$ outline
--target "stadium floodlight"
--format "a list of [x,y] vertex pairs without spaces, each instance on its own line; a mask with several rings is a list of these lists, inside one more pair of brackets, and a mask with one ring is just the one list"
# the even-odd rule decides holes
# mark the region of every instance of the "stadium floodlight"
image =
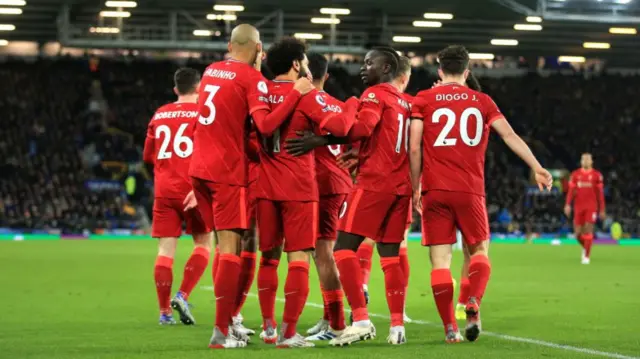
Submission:
[[514,27],[515,30],[522,31],[540,31],[542,30],[542,26],[538,24],[515,24]]
[[612,26],[609,30],[609,33],[613,34],[632,35],[636,35],[637,33],[637,29],[635,28],[614,27],[613,28]]
[[131,13],[126,11],[101,11],[100,13],[100,17],[104,17],[123,18],[127,18],[131,16]]
[[7,46],[9,43],[9,41],[4,39],[0,39],[0,46]]
[[620,4],[628,4],[632,1],[630,0],[615,0],[615,3]]
[[493,39],[489,42],[493,45],[496,46],[517,46],[519,42],[515,39]]
[[209,20],[217,20],[232,21],[236,21],[237,19],[237,15],[233,14],[207,14],[206,19]]
[[495,55],[490,53],[469,53],[469,58],[475,60],[493,60],[495,57]]
[[453,19],[453,14],[447,13],[424,13],[423,16],[425,19],[444,20],[449,20]]
[[90,27],[89,30],[90,33],[107,34],[116,34],[120,33],[120,29],[115,27]]
[[3,6],[24,6],[26,5],[26,1],[22,0],[0,0],[0,5]]
[[576,63],[583,63],[586,61],[585,57],[581,56],[559,56],[558,59],[559,62]]
[[244,6],[240,5],[219,4],[218,4],[214,5],[213,9],[216,11],[239,12],[241,12],[245,10]]
[[583,45],[584,48],[591,49],[610,49],[611,45],[609,43],[597,42],[584,42]]
[[0,24],[0,31],[14,31],[16,27],[14,26],[16,25],[8,24]]
[[442,27],[442,22],[436,21],[413,21],[413,26],[416,27],[423,27],[438,28]]
[[331,18],[313,17],[315,18],[311,18],[311,23],[318,24],[340,24],[340,19],[336,18]]
[[319,33],[296,33],[295,32],[294,37],[299,39],[314,40],[319,40],[323,38],[323,35]]
[[392,40],[395,42],[402,43],[419,43],[421,42],[421,38],[416,36],[393,36]]
[[106,1],[105,5],[106,7],[123,8],[133,8],[137,7],[137,3],[134,1]]
[[23,13],[22,9],[18,8],[0,8],[0,14],[5,15],[19,15]]
[[350,9],[342,8],[321,8],[320,11],[321,14],[332,15],[349,15],[350,13]]
[[543,19],[539,16],[527,16],[526,19],[527,22],[534,23],[541,23]]
[[194,36],[204,36],[202,37],[212,36],[212,31],[208,30],[194,30],[193,33]]

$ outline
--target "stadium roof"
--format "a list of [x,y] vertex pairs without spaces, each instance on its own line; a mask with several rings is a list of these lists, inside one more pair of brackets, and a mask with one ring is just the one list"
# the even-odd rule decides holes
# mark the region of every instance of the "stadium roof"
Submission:
[[[635,33],[640,20],[640,0],[432,0],[422,3],[411,0],[351,0],[342,2],[324,0],[247,0],[243,1],[179,0],[138,0],[136,8],[122,8],[132,16],[122,19],[99,17],[100,10],[119,10],[106,8],[104,0],[26,0],[22,15],[0,15],[0,24],[15,24],[15,31],[0,32],[0,39],[14,40],[49,41],[59,40],[62,34],[84,39],[86,44],[94,40],[116,39],[120,36],[134,40],[146,40],[167,37],[171,21],[175,25],[174,40],[223,41],[225,30],[239,22],[257,23],[276,10],[283,10],[283,27],[279,30],[273,16],[262,23],[260,29],[268,40],[278,34],[310,33],[323,35],[321,40],[309,40],[313,44],[329,45],[331,25],[310,23],[312,17],[329,17],[318,10],[323,7],[348,8],[350,15],[338,15],[336,44],[363,48],[397,36],[404,36],[404,40],[421,41],[417,43],[394,43],[395,48],[421,53],[434,51],[450,43],[464,43],[472,52],[519,55],[578,55],[592,57],[632,59],[640,54],[640,38]],[[207,14],[224,14],[212,8],[216,4],[243,4],[244,11],[236,13],[237,21],[207,21]],[[113,27],[122,22],[122,35],[98,33],[90,33],[92,27]],[[452,20],[433,20],[422,17],[425,12],[453,14]],[[516,31],[514,24],[541,25],[542,31]],[[435,28],[413,26],[413,21],[439,21],[443,26]],[[492,39],[505,40],[517,40],[517,46],[502,46],[490,43]],[[195,37],[192,32],[197,29],[212,31],[210,38]],[[526,15],[544,15],[542,23],[526,22]],[[621,27],[635,34],[610,34],[610,27]],[[594,48],[584,48],[584,42],[596,43]],[[496,44],[514,44],[508,41]]]

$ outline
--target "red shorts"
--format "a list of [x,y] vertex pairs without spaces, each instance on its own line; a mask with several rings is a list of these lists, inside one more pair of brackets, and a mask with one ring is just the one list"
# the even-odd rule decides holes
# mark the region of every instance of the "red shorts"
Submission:
[[186,234],[198,234],[210,232],[208,231],[204,222],[196,209],[184,212],[183,199],[161,198],[155,198],[153,207],[152,238],[175,237],[180,237],[182,233],[182,224],[186,221]]
[[443,191],[429,191],[422,195],[423,206],[422,225],[422,244],[426,246],[455,244],[456,240],[456,229],[460,230],[467,244],[472,245],[488,240],[490,236],[488,218],[486,207],[486,200],[484,196],[466,193]]
[[250,183],[248,189],[247,217],[248,223],[250,227],[255,227],[256,213],[256,205],[257,201],[256,192],[256,180],[255,182]]
[[574,226],[582,226],[586,224],[595,224],[597,220],[597,210],[593,208],[574,208],[574,215],[573,220]]
[[245,187],[207,181],[196,178],[192,178],[193,190],[198,203],[197,208],[208,229],[213,230],[249,229],[247,215],[248,201],[247,188]]
[[410,229],[411,225],[413,221],[413,210],[412,201],[410,200],[408,215],[406,225],[406,229]]
[[338,220],[339,214],[347,196],[346,194],[333,194],[331,195],[321,196],[319,204],[319,216],[318,239],[335,241],[337,238]]
[[275,201],[259,198],[256,207],[257,226],[259,234],[259,243],[260,251],[265,252],[284,245],[284,253],[316,249],[315,248],[317,238],[318,216],[318,202],[284,201]]
[[356,189],[348,195],[347,199],[340,212],[340,217],[339,230],[373,239],[377,242],[386,243],[401,243],[404,238],[404,233],[406,228],[407,216],[407,211],[410,206],[411,196],[400,196],[392,194],[367,191],[362,189]]

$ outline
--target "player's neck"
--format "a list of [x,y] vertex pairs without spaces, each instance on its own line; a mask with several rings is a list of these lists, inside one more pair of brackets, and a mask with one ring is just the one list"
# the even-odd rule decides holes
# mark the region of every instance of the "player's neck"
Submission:
[[229,55],[229,59],[247,64],[252,65],[251,62],[253,55],[242,51],[237,50],[232,52]]
[[394,81],[391,83],[400,93],[404,92],[404,86],[401,81]]
[[465,85],[465,81],[466,82],[463,76],[443,76],[442,80],[442,84],[444,85],[453,83],[461,85]]
[[274,79],[276,81],[282,81],[293,82],[297,80],[298,76],[298,74],[292,71],[289,72],[289,73],[276,76]]
[[586,172],[588,172],[592,170],[594,168],[592,167],[587,167],[589,168],[583,167],[582,166],[582,170]]
[[313,84],[316,90],[320,91],[324,91],[324,81],[314,81]]
[[188,95],[184,95],[178,96],[178,100],[175,102],[180,103],[197,103],[198,97],[198,95],[196,94],[192,94]]

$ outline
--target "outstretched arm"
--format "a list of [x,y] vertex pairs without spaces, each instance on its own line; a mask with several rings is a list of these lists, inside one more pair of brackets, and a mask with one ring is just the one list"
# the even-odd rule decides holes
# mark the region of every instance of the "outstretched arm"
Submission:
[[410,126],[410,137],[409,152],[411,180],[413,191],[413,203],[414,207],[418,212],[422,213],[422,204],[420,200],[421,190],[420,185],[420,181],[422,174],[422,147],[423,125],[423,121],[420,119],[412,119]]

